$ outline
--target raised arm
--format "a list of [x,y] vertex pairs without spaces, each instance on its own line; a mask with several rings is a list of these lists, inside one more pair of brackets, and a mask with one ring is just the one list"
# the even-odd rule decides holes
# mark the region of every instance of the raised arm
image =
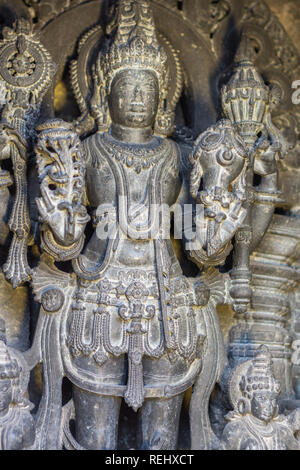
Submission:
[[45,123],[38,128],[39,133],[35,151],[37,158],[41,197],[36,199],[36,201],[42,224],[42,248],[57,260],[67,260],[75,258],[80,254],[84,241],[84,231],[87,223],[90,219],[85,206],[85,163],[81,143],[78,136],[72,129],[72,125],[61,120],[53,120]]
[[40,37],[34,29],[33,24],[21,17],[14,24],[12,28],[5,27],[1,30],[3,38],[0,42],[0,62],[1,66],[0,95],[1,106],[0,115],[0,159],[11,159],[13,170],[13,180],[8,173],[0,169],[0,188],[10,185],[13,181],[14,186],[13,204],[9,215],[8,226],[12,234],[6,262],[3,266],[3,272],[14,288],[29,280],[32,274],[27,257],[27,247],[30,242],[30,221],[28,200],[27,171],[28,150],[31,146],[31,141],[43,98],[51,84],[56,68],[49,53],[40,41]]
[[199,265],[216,265],[224,262],[231,249],[231,241],[244,219],[247,212],[242,206],[245,195],[245,184],[244,180],[247,162],[246,151],[242,141],[236,133],[229,120],[221,120],[198,137],[195,144],[191,159],[193,165],[190,177],[190,192],[196,203],[196,208],[192,219],[193,223],[189,234],[189,227],[185,227],[186,248],[190,257]]

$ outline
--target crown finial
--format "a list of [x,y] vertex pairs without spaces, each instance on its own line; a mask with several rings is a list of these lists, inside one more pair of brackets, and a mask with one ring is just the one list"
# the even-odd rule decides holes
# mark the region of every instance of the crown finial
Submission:
[[151,70],[156,74],[161,87],[165,86],[167,79],[167,55],[163,48],[158,44],[153,16],[149,0],[119,0],[117,7],[115,21],[109,26],[108,30],[111,34],[112,40],[108,47],[108,51],[100,58],[100,65],[108,90],[115,75],[121,70],[130,68]]
[[251,149],[254,143],[257,139],[258,134],[264,127],[265,118],[268,110],[270,99],[270,91],[259,72],[254,65],[254,50],[249,37],[246,33],[242,33],[240,45],[235,58],[235,67],[233,75],[227,84],[223,87],[221,92],[222,100],[222,106],[225,116],[230,119],[243,139],[248,148]]
[[261,345],[256,352],[254,357],[250,365],[247,370],[246,374],[242,378],[240,385],[240,389],[245,397],[251,399],[254,392],[257,391],[267,391],[274,392],[279,395],[280,391],[280,385],[279,381],[275,377],[272,368],[272,358],[271,354],[269,350],[266,345]]
[[244,31],[243,33],[242,31],[240,43],[236,53],[234,61],[237,64],[245,62],[251,62],[253,65],[255,58],[255,54],[253,44],[252,46],[251,40],[247,33]]

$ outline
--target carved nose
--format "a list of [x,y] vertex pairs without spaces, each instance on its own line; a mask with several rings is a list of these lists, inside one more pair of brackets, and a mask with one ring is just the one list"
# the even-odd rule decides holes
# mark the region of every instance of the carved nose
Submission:
[[137,86],[134,91],[134,103],[142,103],[143,101],[143,95],[142,90],[140,86]]

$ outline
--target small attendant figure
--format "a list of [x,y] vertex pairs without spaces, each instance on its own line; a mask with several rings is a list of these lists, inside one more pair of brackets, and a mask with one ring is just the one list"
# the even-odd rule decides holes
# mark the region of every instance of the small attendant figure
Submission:
[[231,377],[229,385],[229,392],[231,401],[235,409],[229,413],[226,418],[228,422],[224,429],[221,441],[221,448],[225,450],[300,450],[300,442],[296,439],[295,434],[300,429],[300,408],[287,415],[278,415],[278,399],[280,392],[280,383],[274,376],[272,370],[272,357],[267,347],[263,344],[257,351],[254,359],[241,364],[236,367]]
[[0,450],[24,450],[32,448],[35,438],[35,429],[33,417],[30,413],[31,404],[27,399],[23,397],[20,388],[20,381],[22,369],[15,358],[12,358],[10,350],[7,346],[3,334],[0,337]]

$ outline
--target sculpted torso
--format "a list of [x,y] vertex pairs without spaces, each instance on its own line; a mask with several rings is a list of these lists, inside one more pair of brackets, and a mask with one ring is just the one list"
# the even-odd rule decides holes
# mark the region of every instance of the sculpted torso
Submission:
[[[133,2],[131,7],[142,27],[128,26],[128,10],[120,6],[120,24],[106,54],[99,56],[98,79],[93,107],[100,116],[109,116],[109,126],[81,142],[70,124],[59,120],[50,121],[40,125],[36,151],[38,161],[41,195],[37,200],[38,211],[43,222],[41,241],[42,248],[52,260],[72,262],[72,284],[60,314],[60,350],[63,372],[72,383],[76,438],[78,445],[90,449],[116,449],[119,413],[122,399],[139,414],[138,447],[145,449],[174,449],[176,445],[181,405],[185,391],[193,385],[202,368],[202,359],[207,334],[217,359],[214,365],[207,361],[203,385],[205,400],[203,415],[208,415],[209,393],[205,391],[207,379],[211,389],[221,369],[225,356],[213,301],[204,312],[200,307],[208,304],[209,292],[200,278],[187,278],[183,274],[171,241],[170,208],[174,205],[182,206],[194,199],[201,204],[202,211],[197,230],[193,233],[193,222],[198,222],[190,209],[189,226],[184,228],[183,242],[187,234],[191,236],[191,247],[182,246],[201,268],[224,262],[231,249],[231,239],[244,220],[243,200],[245,188],[243,175],[246,161],[246,149],[229,120],[222,120],[198,137],[190,162],[191,173],[185,168],[185,181],[180,168],[184,166],[178,145],[166,136],[171,134],[175,109],[168,109],[168,89],[167,55],[157,42],[148,3]],[[36,291],[39,282],[37,270],[34,281]],[[51,273],[61,277],[52,263]],[[200,285],[206,291],[206,295],[198,295]],[[203,192],[199,190],[203,175]],[[92,224],[85,230],[91,216]]]
[[[179,151],[176,145],[170,141],[157,137],[153,137],[149,144],[132,145],[118,142],[110,135],[101,135],[97,134],[85,141],[84,145],[87,156],[87,193],[90,206],[94,209],[95,216],[101,212],[101,206],[104,212],[110,206],[111,212],[122,210],[124,205],[127,215],[123,220],[133,226],[152,227],[153,212],[160,210],[162,203],[170,207],[175,204],[181,188],[181,184],[179,172]],[[143,239],[137,241],[129,237],[128,229],[123,232],[121,246],[115,256],[114,260],[124,266],[139,266],[143,267],[155,265],[153,238],[158,236],[155,226],[152,230],[152,238],[145,235]],[[95,228],[95,233],[87,251],[92,250],[97,257],[101,256],[104,243],[97,235],[105,234],[105,225],[108,219],[103,216],[100,227]],[[169,248],[172,244],[167,240]]]

